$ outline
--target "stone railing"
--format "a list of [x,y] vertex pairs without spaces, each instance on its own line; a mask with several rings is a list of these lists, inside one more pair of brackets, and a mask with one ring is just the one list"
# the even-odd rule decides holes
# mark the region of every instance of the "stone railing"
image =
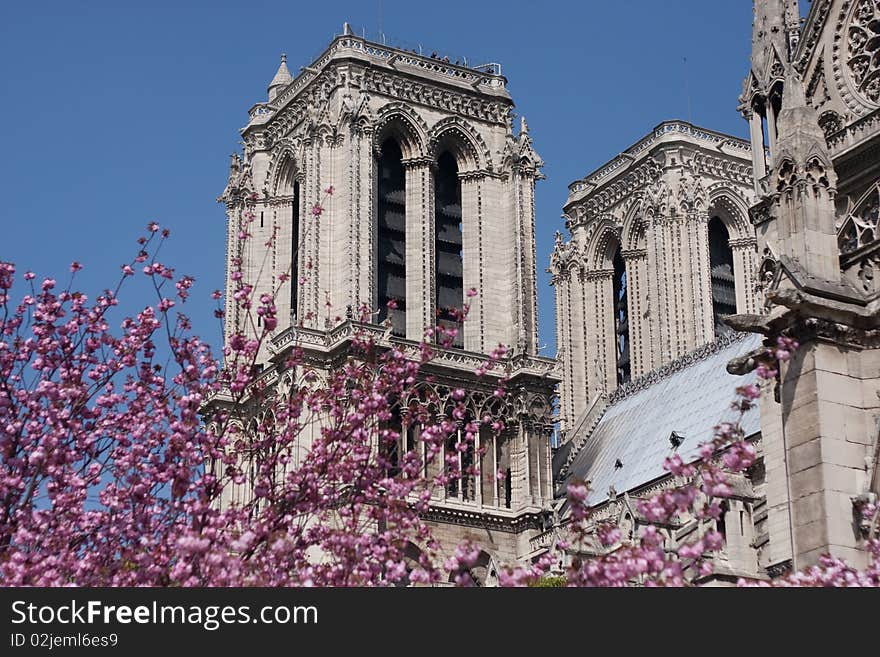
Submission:
[[488,64],[476,69],[450,63],[403,50],[375,43],[354,35],[344,35],[337,37],[323,53],[309,65],[304,67],[289,85],[270,103],[261,103],[254,106],[249,113],[251,123],[262,122],[262,115],[265,111],[269,113],[279,110],[289,102],[319,74],[321,70],[335,58],[353,52],[363,54],[392,66],[402,63],[409,66],[432,72],[467,83],[477,88],[503,89],[507,86],[499,64]]
[[337,38],[338,48],[359,51],[370,56],[385,60],[392,66],[402,63],[424,70],[461,80],[475,86],[486,86],[494,88],[505,88],[505,81],[498,66],[498,73],[488,73],[399,49],[374,43],[359,37],[349,35]]
[[273,112],[272,108],[266,103],[257,103],[248,112],[250,123],[264,122],[270,118]]
[[832,157],[836,156],[880,131],[880,109],[877,109],[855,121],[839,131],[833,133],[826,138],[827,143],[831,151]]
[[552,546],[555,530],[551,528],[529,539],[530,554],[533,554],[539,551],[550,549]]
[[[406,355],[415,359],[420,358],[420,343],[393,336],[381,326],[346,320],[328,331],[299,327],[288,328],[272,338],[269,347],[270,353],[277,354],[294,345],[328,351],[357,336],[366,337],[371,336],[381,347],[397,347]],[[499,374],[508,366],[512,375],[518,373],[542,377],[554,376],[556,369],[556,361],[545,357],[526,354],[517,354],[499,361],[495,370]],[[429,364],[452,367],[456,369],[474,371],[488,361],[488,356],[474,352],[432,345],[433,356]]]

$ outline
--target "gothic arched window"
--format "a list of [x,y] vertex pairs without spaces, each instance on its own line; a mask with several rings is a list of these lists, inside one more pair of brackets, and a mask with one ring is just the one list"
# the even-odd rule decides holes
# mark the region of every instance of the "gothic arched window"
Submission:
[[724,315],[736,314],[736,296],[732,249],[729,244],[729,233],[722,220],[716,216],[709,221],[708,229],[713,317],[716,337],[730,330],[719,318]]
[[461,198],[461,185],[458,175],[458,168],[455,158],[447,151],[438,157],[435,184],[435,204],[436,304],[438,325],[448,328],[456,328],[458,333],[453,342],[454,347],[463,347],[462,323],[459,318],[463,305],[462,215]]
[[614,273],[613,278],[613,288],[615,333],[617,384],[621,385],[629,381],[631,377],[630,356],[630,339],[628,309],[628,287],[627,274],[620,248],[615,251],[613,262]]
[[[390,317],[392,334],[405,337],[406,333],[406,249],[405,173],[400,146],[394,139],[387,139],[382,145],[378,165],[378,222],[377,287],[378,319],[380,323]],[[389,302],[393,302],[396,308],[389,308]]]
[[291,249],[292,257],[291,261],[290,284],[291,290],[290,297],[290,308],[291,318],[295,317],[298,311],[299,274],[298,272],[299,252],[301,247],[300,242],[299,222],[300,220],[300,187],[299,182],[294,182],[293,189],[291,229]]

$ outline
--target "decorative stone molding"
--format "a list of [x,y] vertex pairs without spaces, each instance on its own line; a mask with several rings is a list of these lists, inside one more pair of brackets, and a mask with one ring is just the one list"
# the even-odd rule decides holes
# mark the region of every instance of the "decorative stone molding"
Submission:
[[584,271],[582,276],[584,281],[595,281],[606,280],[612,278],[614,274],[614,269],[593,269],[595,270]]
[[237,153],[231,156],[229,179],[223,192],[216,201],[226,204],[228,211],[246,205],[251,201],[250,197],[255,191],[250,162],[244,161]]
[[834,36],[833,57],[833,65],[840,93],[849,108],[857,115],[863,114],[868,110],[880,107],[880,41],[877,28],[880,17],[880,3],[876,0],[845,0],[841,4]]
[[621,250],[621,256],[627,261],[638,260],[643,259],[647,257],[647,250],[643,248],[641,249],[637,249]]
[[494,167],[490,152],[481,135],[476,131],[464,120],[457,116],[451,116],[440,120],[427,132],[428,142],[427,153],[436,159],[438,150],[445,141],[451,138],[456,155],[460,156],[459,169],[468,169],[493,171]]
[[467,94],[457,91],[441,89],[434,85],[412,80],[398,74],[373,68],[363,68],[361,75],[361,87],[369,92],[411,103],[415,103],[436,109],[444,113],[452,113],[461,115],[471,119],[496,124],[504,124],[511,103],[505,99],[489,100],[483,96]]
[[801,31],[797,52],[798,56],[795,62],[797,70],[803,73],[818,45],[824,29],[827,17],[831,9],[833,0],[813,0],[807,22]]
[[377,156],[381,154],[381,145],[385,138],[392,134],[398,138],[404,158],[409,160],[422,157],[429,157],[427,148],[429,129],[422,117],[409,106],[403,103],[393,102],[384,105],[378,113],[373,126],[373,144]]
[[880,219],[880,180],[874,182],[862,196],[854,203],[850,202],[850,207],[838,222],[838,238],[841,256],[854,252],[875,242],[880,238],[878,234],[878,219]]

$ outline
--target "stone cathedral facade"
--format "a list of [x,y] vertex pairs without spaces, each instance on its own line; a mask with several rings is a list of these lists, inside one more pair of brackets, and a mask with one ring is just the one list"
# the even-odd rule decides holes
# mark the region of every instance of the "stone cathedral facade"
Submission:
[[[436,537],[451,548],[469,538],[484,547],[478,569],[487,581],[498,564],[530,557],[530,539],[544,528],[552,495],[550,437],[553,427],[554,361],[538,356],[534,192],[543,162],[533,148],[525,120],[514,132],[511,97],[498,64],[471,68],[366,41],[346,29],[317,60],[292,77],[284,59],[268,89],[268,99],[254,105],[242,133],[245,153],[232,157],[229,181],[222,197],[228,217],[227,272],[237,260],[258,295],[278,288],[279,324],[260,359],[264,379],[280,393],[296,383],[284,369],[285,354],[297,344],[318,372],[336,366],[356,330],[373,331],[381,343],[415,351],[427,328],[457,321],[446,309],[464,305],[466,289],[478,289],[454,347],[439,349],[429,368],[437,390],[465,389],[475,418],[493,402],[494,377],[477,378],[475,370],[500,343],[509,347],[510,425],[498,439],[480,436],[486,450],[479,480],[437,492],[431,515]],[[243,250],[238,236],[244,202],[253,203],[252,238]],[[232,302],[227,304],[227,330],[260,331],[259,326],[248,326]],[[372,323],[363,326],[352,318],[363,304],[377,310]],[[310,210],[319,201],[325,209],[320,220]],[[227,280],[227,299],[231,299],[233,281]]]
[[[750,129],[748,142],[679,122],[666,122],[599,170],[572,184],[565,210],[567,236],[559,235],[549,264],[556,293],[562,444],[553,456],[561,521],[532,542],[550,548],[565,523],[564,485],[573,479],[589,481],[596,520],[617,523],[624,541],[635,539],[645,522],[638,510],[638,498],[684,483],[664,473],[661,462],[675,452],[691,460],[719,422],[732,420],[728,406],[735,386],[755,382],[753,353],[784,335],[800,343],[791,361],[782,363],[776,384],[764,388],[759,406],[742,417],[742,430],[758,449],[759,461],[747,472],[731,479],[733,493],[713,527],[726,537],[726,546],[716,561],[714,579],[765,578],[814,565],[823,552],[865,565],[868,527],[859,510],[880,495],[880,253],[880,0],[814,0],[803,18],[797,0],[755,0],[751,63],[738,106]],[[684,517],[678,525],[661,529],[669,549],[706,528],[706,523]]]
[[[715,561],[714,581],[770,577],[809,566],[827,552],[864,565],[867,531],[859,510],[880,494],[880,20],[880,0],[814,0],[806,13],[796,0],[755,0],[752,49],[738,109],[747,123],[747,140],[680,121],[665,121],[609,162],[571,185],[564,207],[565,234],[559,232],[548,263],[556,300],[557,359],[538,356],[534,193],[541,167],[525,121],[514,131],[511,99],[499,66],[471,68],[366,41],[346,31],[295,78],[282,61],[265,101],[254,104],[242,133],[245,153],[233,156],[226,192],[229,272],[238,260],[260,294],[280,287],[280,323],[261,357],[262,377],[280,392],[297,382],[283,368],[284,354],[298,344],[317,370],[333,368],[356,330],[373,330],[382,342],[413,350],[429,325],[457,321],[444,309],[462,304],[466,289],[479,291],[455,346],[441,350],[430,371],[441,387],[466,389],[474,414],[483,410],[494,385],[474,377],[473,368],[499,343],[510,347],[511,424],[501,438],[487,441],[483,472],[506,471],[508,486],[487,476],[435,495],[430,519],[444,546],[470,539],[483,547],[479,576],[487,584],[500,563],[529,560],[556,546],[567,522],[566,483],[587,480],[596,521],[617,523],[623,542],[636,540],[647,521],[638,510],[638,498],[685,483],[666,475],[661,464],[673,453],[692,460],[720,422],[733,420],[729,406],[735,386],[756,382],[754,354],[785,335],[801,345],[740,425],[760,456],[752,469],[731,479],[732,494],[717,521],[686,518],[661,530],[669,550],[710,527],[724,534],[727,545]],[[253,239],[245,251],[236,240],[243,204],[255,194]],[[374,322],[361,327],[351,316],[362,303],[377,310]],[[328,220],[313,220],[308,211],[331,185],[335,192],[323,202]],[[228,305],[229,328],[255,331]],[[557,422],[562,440],[551,449],[550,436]],[[300,284],[280,283],[289,270]]]

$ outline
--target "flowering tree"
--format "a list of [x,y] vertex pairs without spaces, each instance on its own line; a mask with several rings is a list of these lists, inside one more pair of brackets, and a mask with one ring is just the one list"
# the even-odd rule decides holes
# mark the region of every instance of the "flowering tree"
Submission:
[[[459,459],[445,450],[460,421],[467,422],[456,449],[472,449],[482,424],[497,433],[504,429],[504,418],[487,416],[468,422],[463,391],[450,391],[450,406],[418,385],[437,345],[450,345],[457,329],[439,327],[427,333],[416,357],[380,343],[366,330],[355,335],[345,362],[320,385],[297,347],[283,367],[296,374],[294,386],[285,395],[264,384],[254,366],[262,344],[277,326],[273,293],[255,298],[254,286],[234,270],[234,299],[250,323],[250,330],[229,335],[221,363],[191,330],[188,318],[177,310],[187,302],[194,281],[157,260],[168,232],[151,223],[117,285],[92,300],[72,287],[80,264],[72,263],[70,283],[61,290],[56,280],[22,274],[26,292],[14,301],[17,273],[12,263],[0,263],[0,575],[7,585],[218,586],[253,585],[379,585],[440,582],[451,572],[456,583],[466,585],[479,551],[463,544],[444,563],[423,517],[435,489],[475,471],[459,471]],[[574,558],[564,577],[567,585],[684,585],[711,571],[710,554],[721,546],[721,535],[708,530],[673,554],[663,551],[658,532],[650,528],[637,543],[591,559]],[[642,502],[643,515],[659,524],[687,511],[706,521],[717,517],[728,490],[724,471],[741,471],[754,463],[755,451],[736,423],[721,427],[715,440],[704,446],[699,465],[669,459],[666,470],[694,482]],[[878,584],[877,561],[864,573],[828,558],[818,567],[781,581],[790,585]],[[139,271],[151,283],[156,299],[133,317],[113,318],[124,284]],[[571,538],[560,547],[575,555],[587,532],[586,485],[574,484],[568,490],[572,513]],[[500,574],[501,584],[518,585],[542,581],[555,557],[549,554],[533,565],[511,568]],[[503,348],[499,346],[476,373],[497,380],[496,396],[504,396]],[[783,341],[758,369],[763,380],[776,376],[772,364],[787,357],[792,345]],[[756,387],[739,388],[736,406],[744,413],[758,396]],[[608,546],[618,542],[614,529],[603,528],[599,536]],[[422,427],[413,445],[408,439],[414,426]],[[323,209],[317,203],[311,214],[319,222]],[[253,217],[246,211],[242,240]],[[876,525],[876,507],[864,511]]]
[[[463,391],[452,391],[453,405],[438,409],[439,400],[417,387],[420,367],[432,358],[432,343],[451,344],[456,328],[437,329],[422,343],[416,359],[379,345],[366,331],[355,335],[346,364],[331,373],[325,386],[309,385],[316,378],[296,348],[283,367],[300,373],[299,384],[282,397],[263,386],[254,366],[260,347],[277,325],[273,294],[254,299],[253,286],[236,270],[235,301],[258,330],[231,334],[221,366],[176,308],[186,302],[194,281],[160,262],[156,256],[169,233],[150,223],[133,261],[123,266],[120,284],[91,301],[71,288],[80,264],[71,265],[71,282],[61,292],[52,278],[36,284],[32,272],[22,276],[29,290],[16,304],[11,296],[16,274],[12,263],[0,263],[0,304],[3,310],[0,377],[0,573],[11,585],[359,585],[438,581],[450,569],[466,581],[466,560],[473,551],[465,547],[446,563],[437,563],[436,546],[422,518],[433,489],[463,475],[454,457],[428,473],[430,462],[444,460],[444,447],[465,414]],[[123,284],[139,270],[149,279],[157,296],[155,303],[122,322],[119,335],[110,328]],[[472,443],[482,421],[500,432],[500,420],[488,417],[465,426],[464,443]],[[401,438],[413,424],[423,425],[417,445],[401,451]],[[500,346],[480,369],[486,375],[505,354]],[[245,487],[243,499],[231,499],[227,492]],[[254,408],[261,408],[259,424],[249,425]],[[311,212],[317,221],[323,209],[316,204]],[[251,213],[239,238],[246,240]]]

